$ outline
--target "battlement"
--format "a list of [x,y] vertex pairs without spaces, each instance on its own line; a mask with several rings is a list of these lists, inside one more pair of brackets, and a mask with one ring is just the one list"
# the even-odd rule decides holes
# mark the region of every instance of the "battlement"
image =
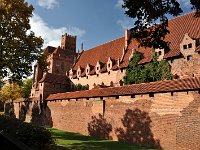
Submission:
[[76,39],[77,36],[74,36],[66,33],[62,35],[62,39],[64,37],[68,37]]
[[61,48],[69,51],[76,52],[76,36],[74,36],[70,35],[66,33],[62,35],[61,40]]

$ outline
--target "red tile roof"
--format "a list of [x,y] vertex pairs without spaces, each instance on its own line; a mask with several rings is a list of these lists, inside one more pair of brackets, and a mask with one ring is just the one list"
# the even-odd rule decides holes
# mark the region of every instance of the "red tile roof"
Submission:
[[43,50],[49,53],[50,54],[52,54],[56,48],[51,46],[48,46]]
[[[165,53],[164,58],[168,58],[178,56],[180,55],[180,50],[179,46],[182,41],[185,34],[188,33],[190,37],[196,39],[200,38],[200,18],[196,18],[194,17],[194,13],[188,13],[188,14],[169,20],[169,26],[168,28],[170,32],[171,33],[166,35],[166,41],[167,41],[171,42],[170,46],[170,50],[166,55]],[[101,61],[103,63],[107,63],[109,57],[110,57],[116,61],[120,58],[121,58],[123,54],[123,50],[125,46],[125,37],[121,37],[121,38],[114,40],[93,48],[83,52],[80,56],[80,57],[75,64],[73,68],[75,70],[77,70],[78,66],[85,68],[87,64],[89,64],[95,66],[97,62],[97,61]],[[141,64],[149,62],[152,60],[152,51],[150,48],[146,48],[146,49],[142,47],[138,48],[138,43],[135,39],[131,39],[122,61],[120,65],[121,68],[127,67],[129,63],[129,59],[131,54],[132,54],[133,49],[135,49],[142,54],[143,54],[143,58],[140,60],[139,64]]]
[[124,95],[143,94],[153,93],[166,92],[180,91],[193,90],[200,89],[200,77],[192,77],[194,78],[190,78],[171,80],[167,80],[155,82],[146,83],[129,85],[119,87],[99,88],[94,88],[90,90],[81,91],[73,92],[60,93],[54,94],[50,94],[47,98],[47,100],[53,100],[72,99],[81,98],[100,97],[117,96]]
[[53,53],[58,55],[62,57],[66,57],[66,50],[63,49],[59,47],[57,47],[54,51]]
[[31,98],[16,98],[18,99],[14,100],[14,103],[23,102],[27,102],[38,101],[39,99],[40,98],[33,97]]
[[125,44],[124,37],[117,39],[101,45],[88,50],[83,52],[80,56],[78,60],[73,68],[73,70],[77,70],[78,68],[78,66],[80,66],[84,68],[88,65],[87,64],[94,66],[96,66],[97,62],[97,61],[101,61],[103,63],[107,63],[109,57],[110,57],[115,60],[116,60],[122,56],[123,50]]
[[196,49],[195,51],[200,52],[200,44]]
[[170,41],[171,42],[170,47],[170,51],[166,54],[165,54],[164,58],[167,58],[177,56],[180,54],[180,43],[181,43],[183,39],[185,34],[188,33],[190,37],[194,38],[192,39],[196,39],[200,38],[200,18],[195,18],[194,15],[194,11],[193,13],[189,13],[185,15],[169,20],[168,29],[170,32],[170,34],[167,34],[166,37],[166,41]]
[[39,82],[39,83],[44,82],[53,83],[68,84],[69,82],[69,80],[66,75],[60,75],[48,73],[46,73],[46,75],[45,73],[43,77]]

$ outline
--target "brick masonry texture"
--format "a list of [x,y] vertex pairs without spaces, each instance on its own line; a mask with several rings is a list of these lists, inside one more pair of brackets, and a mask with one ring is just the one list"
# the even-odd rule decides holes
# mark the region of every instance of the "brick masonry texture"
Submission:
[[[20,118],[19,114],[23,114],[23,111],[19,111],[21,107],[26,105],[26,115],[21,115],[24,120],[39,124],[48,126],[68,131],[81,133],[86,135],[90,134],[99,137],[103,137],[121,141],[132,142],[142,145],[157,147],[164,149],[175,149],[180,150],[185,149],[198,150],[200,146],[200,103],[200,98],[199,91],[186,91],[157,93],[152,94],[141,94],[133,96],[129,95],[126,96],[97,98],[85,98],[65,100],[47,101],[47,105],[41,113],[41,104],[34,102],[19,102],[14,104],[16,116]],[[101,132],[98,131],[100,127]]]
[[[141,53],[143,57],[139,64],[149,63],[152,60],[152,49],[138,48],[138,44],[135,39],[129,37],[129,33],[127,30],[124,37],[111,41],[78,54],[76,52],[76,37],[71,36],[66,34],[62,36],[61,43],[61,47],[48,47],[44,50],[49,53],[48,61],[50,62],[49,71],[46,75],[42,73],[38,64],[35,65],[34,74],[34,83],[31,94],[31,99],[20,99],[15,101],[14,106],[16,117],[24,121],[46,126],[84,134],[102,138],[128,142],[164,149],[177,150],[200,150],[200,87],[200,64],[200,31],[200,19],[193,18],[193,12],[183,16],[170,20],[169,25],[170,34],[165,38],[171,42],[169,53],[159,49],[154,50],[159,54],[158,60],[167,59],[171,67],[172,74],[175,76],[175,80],[166,80],[152,83],[145,83],[126,86],[122,86],[124,77],[128,63],[134,51]],[[80,83],[83,85],[89,84],[89,90],[78,92],[69,92],[74,85]],[[112,86],[108,88],[101,88],[101,85]],[[65,70],[69,76],[67,78]]]

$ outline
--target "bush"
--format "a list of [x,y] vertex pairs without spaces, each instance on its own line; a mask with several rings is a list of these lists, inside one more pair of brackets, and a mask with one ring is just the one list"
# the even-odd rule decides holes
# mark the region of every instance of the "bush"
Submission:
[[50,131],[49,131],[43,127],[36,126],[29,123],[27,123],[17,120],[19,119],[9,117],[9,116],[4,115],[0,115],[0,130],[2,130],[8,134],[10,136],[15,139],[15,138],[25,144],[31,148],[35,150],[48,150],[49,146],[53,144],[54,144],[54,142],[51,136],[51,135]]

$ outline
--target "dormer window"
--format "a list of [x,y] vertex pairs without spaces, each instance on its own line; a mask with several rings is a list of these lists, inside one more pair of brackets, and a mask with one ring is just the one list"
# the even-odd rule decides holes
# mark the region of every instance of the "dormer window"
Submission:
[[108,65],[108,68],[110,68],[110,62]]
[[99,70],[99,67],[97,67],[96,70]]
[[87,74],[89,72],[88,68],[87,70]]
[[188,56],[187,57],[187,61],[192,61],[192,56],[190,55]]
[[188,48],[192,48],[192,43],[190,43],[189,45],[188,43]]
[[161,55],[161,51],[160,52],[159,50],[158,55]]
[[183,49],[187,49],[187,45],[183,45]]

